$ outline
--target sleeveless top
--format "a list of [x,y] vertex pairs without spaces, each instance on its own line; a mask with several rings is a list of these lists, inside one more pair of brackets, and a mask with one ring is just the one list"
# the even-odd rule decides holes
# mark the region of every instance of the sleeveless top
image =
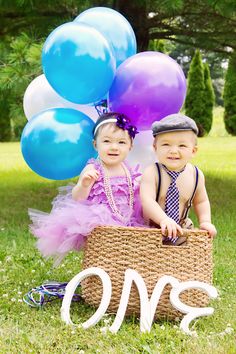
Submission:
[[[183,211],[183,213],[181,217],[180,218],[180,224],[185,220],[188,218],[188,214],[190,209],[192,205],[193,200],[196,193],[197,185],[198,187],[199,173],[198,169],[195,165],[195,182],[194,189],[192,195],[188,201],[187,202]],[[161,174],[160,165],[157,161],[155,164],[156,164],[158,175],[159,180],[158,181],[156,199],[157,204],[159,199],[160,194],[161,182]]]

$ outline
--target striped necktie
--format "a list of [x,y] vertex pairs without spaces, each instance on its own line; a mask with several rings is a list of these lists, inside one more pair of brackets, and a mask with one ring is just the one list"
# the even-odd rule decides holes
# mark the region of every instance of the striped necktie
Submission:
[[164,169],[170,177],[171,178],[171,182],[168,188],[166,196],[165,205],[165,213],[166,213],[168,217],[172,218],[178,225],[180,220],[179,213],[179,191],[176,184],[176,181],[179,175],[184,171],[185,167],[180,171],[179,172],[173,171],[168,170],[166,166],[162,165]]

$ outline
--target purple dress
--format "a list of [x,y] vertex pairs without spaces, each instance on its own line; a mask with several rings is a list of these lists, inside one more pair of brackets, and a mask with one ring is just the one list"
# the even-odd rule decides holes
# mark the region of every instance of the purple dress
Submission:
[[73,201],[71,192],[73,186],[67,187],[67,194],[63,193],[63,187],[59,194],[53,201],[53,207],[50,213],[45,213],[38,210],[29,209],[29,215],[32,221],[30,228],[31,232],[38,238],[37,246],[44,257],[53,256],[57,265],[67,253],[72,250],[80,250],[83,245],[85,239],[96,226],[103,225],[137,226],[142,227],[146,226],[145,222],[142,217],[141,204],[139,197],[139,185],[136,179],[140,174],[136,169],[131,169],[126,165],[130,172],[133,186],[134,198],[134,205],[133,210],[130,210],[129,203],[130,194],[126,176],[111,177],[110,182],[114,199],[118,209],[126,219],[121,222],[112,211],[109,204],[105,193],[103,172],[99,160],[91,159],[87,162],[93,165],[99,172],[99,178],[94,184],[90,192],[88,199],[83,201]]

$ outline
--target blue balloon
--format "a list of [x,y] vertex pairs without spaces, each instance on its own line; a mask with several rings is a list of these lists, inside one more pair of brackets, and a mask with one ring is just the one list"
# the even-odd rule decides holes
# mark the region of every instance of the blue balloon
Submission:
[[43,47],[42,54],[42,64],[44,73],[49,83],[59,95],[72,102],[82,104],[87,104],[99,101],[109,90],[115,74],[116,64],[113,49],[104,36],[94,28],[87,25],[74,22],[70,22],[62,25],[55,29],[48,37]]
[[136,54],[137,48],[136,38],[133,30],[130,24],[125,17],[118,12],[112,9],[104,7],[96,7],[87,10],[81,13],[74,21],[78,23],[85,23],[95,28],[105,36],[112,45],[114,50],[116,61],[116,65],[117,67],[124,61],[129,57]]
[[28,122],[23,131],[21,139],[21,148],[23,156],[26,162],[32,170],[41,176],[50,179],[61,180],[74,177],[80,174],[88,159],[97,155],[92,143],[94,122],[87,116],[81,112],[67,108],[56,108],[43,111],[36,115]]

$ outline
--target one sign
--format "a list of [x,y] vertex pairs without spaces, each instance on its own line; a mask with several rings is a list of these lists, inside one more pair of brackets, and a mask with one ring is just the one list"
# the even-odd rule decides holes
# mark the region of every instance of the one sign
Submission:
[[[115,334],[119,329],[123,321],[128,304],[132,283],[136,284],[139,293],[140,301],[140,332],[150,331],[154,318],[155,313],[159,300],[164,288],[169,283],[172,287],[170,294],[170,301],[173,307],[185,314],[180,324],[180,329],[187,334],[192,335],[197,334],[189,329],[190,322],[196,318],[202,316],[210,316],[215,310],[211,307],[194,307],[184,304],[180,299],[181,292],[193,288],[201,290],[206,292],[210,298],[216,298],[218,295],[215,287],[206,283],[198,281],[191,281],[179,282],[175,277],[164,275],[158,281],[149,300],[146,286],[144,280],[137,271],[130,269],[126,269],[124,283],[119,305],[115,319],[113,323],[108,329]],[[91,267],[77,274],[67,285],[61,309],[61,318],[68,324],[73,324],[70,317],[70,307],[73,295],[81,281],[89,276],[97,276],[101,279],[103,287],[103,295],[99,306],[95,313],[85,322],[81,326],[86,329],[96,324],[106,312],[110,302],[112,293],[112,285],[109,275],[103,269],[96,267]]]

